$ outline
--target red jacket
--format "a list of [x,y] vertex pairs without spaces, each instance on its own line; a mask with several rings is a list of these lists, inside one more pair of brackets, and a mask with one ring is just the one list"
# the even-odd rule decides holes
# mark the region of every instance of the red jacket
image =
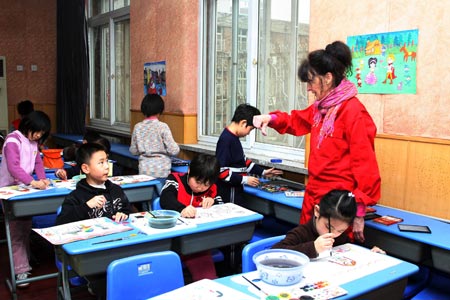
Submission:
[[381,181],[374,146],[374,140],[376,133],[376,127],[371,117],[364,106],[357,98],[352,98],[343,102],[336,116],[334,126],[334,132],[323,140],[319,148],[317,147],[319,134],[322,125],[322,121],[317,126],[313,126],[314,105],[310,106],[304,110],[293,110],[290,115],[286,113],[278,111],[270,113],[278,116],[268,125],[281,133],[288,133],[298,136],[311,133],[308,167],[309,176],[302,209],[301,223],[305,223],[312,217],[314,205],[319,203],[321,198],[332,189],[343,189],[351,191],[355,196],[358,206],[357,216],[365,216],[365,206],[376,204],[380,197],[380,189]]

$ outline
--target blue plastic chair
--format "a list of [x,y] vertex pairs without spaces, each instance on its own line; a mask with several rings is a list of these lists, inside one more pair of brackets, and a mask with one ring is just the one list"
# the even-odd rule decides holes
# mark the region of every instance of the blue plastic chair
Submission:
[[160,210],[162,209],[160,203],[160,197],[158,197],[154,199],[152,203],[152,210]]
[[146,299],[171,291],[180,287],[184,286],[184,281],[180,258],[174,251],[162,251],[151,253],[137,255],[116,260],[110,263],[107,269],[107,300],[138,299]]
[[249,272],[256,270],[256,266],[253,261],[253,255],[258,252],[269,248],[278,242],[285,238],[285,235],[278,235],[280,236],[269,237],[271,238],[262,239],[252,243],[246,245],[242,252],[242,273]]

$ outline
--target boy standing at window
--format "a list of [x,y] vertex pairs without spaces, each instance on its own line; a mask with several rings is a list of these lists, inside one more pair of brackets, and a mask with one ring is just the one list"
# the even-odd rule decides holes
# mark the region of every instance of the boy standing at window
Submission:
[[246,158],[241,143],[239,139],[248,135],[254,129],[253,122],[253,116],[261,114],[257,108],[247,104],[241,104],[236,109],[230,124],[224,129],[216,145],[216,156],[219,162],[221,169],[218,184],[219,188],[219,192],[224,202],[231,202],[240,205],[242,201],[243,185],[258,186],[260,182],[257,176],[265,176],[270,177],[276,175],[281,175],[282,171],[273,168],[265,170],[261,167],[250,160]]

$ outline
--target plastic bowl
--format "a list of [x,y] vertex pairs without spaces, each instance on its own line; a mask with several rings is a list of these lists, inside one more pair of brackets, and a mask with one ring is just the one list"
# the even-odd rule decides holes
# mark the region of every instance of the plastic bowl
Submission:
[[301,281],[304,268],[310,261],[306,255],[300,252],[286,249],[271,249],[267,250],[263,250],[258,252],[253,255],[253,260],[259,272],[261,280],[271,285],[282,286],[292,285]]
[[175,226],[178,218],[180,217],[180,213],[176,211],[172,210],[154,210],[150,212],[156,217],[152,217],[148,218],[149,225],[153,228],[162,229],[170,228]]

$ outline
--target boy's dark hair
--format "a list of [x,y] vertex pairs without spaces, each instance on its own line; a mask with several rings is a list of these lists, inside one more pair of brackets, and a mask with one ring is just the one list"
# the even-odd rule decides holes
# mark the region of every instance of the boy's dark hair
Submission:
[[20,102],[17,104],[17,110],[19,114],[22,118],[27,115],[33,111],[34,111],[34,107],[33,103],[29,100],[25,100]]
[[248,104],[240,104],[236,109],[233,116],[232,121],[233,122],[238,123],[243,120],[247,121],[247,126],[253,126],[253,117],[257,115],[260,115],[262,113],[257,108],[252,106]]
[[201,182],[205,184],[214,184],[218,178],[220,171],[220,167],[218,161],[215,156],[204,154],[199,154],[192,159],[189,166],[189,177],[192,177]]
[[102,145],[105,149],[107,154],[109,154],[111,149],[111,145],[108,139],[105,138],[100,136],[99,138],[88,142],[92,143],[96,143]]
[[319,206],[320,207],[319,212],[320,216],[328,218],[332,218],[337,219],[351,223],[356,215],[357,207],[355,199],[353,194],[346,190],[332,190],[325,195],[321,200]]
[[141,112],[147,117],[163,113],[165,106],[164,101],[160,95],[156,94],[147,94],[143,99],[141,103]]
[[81,145],[76,152],[76,161],[77,165],[81,167],[82,164],[89,164],[91,158],[93,154],[100,151],[104,151],[106,154],[106,150],[101,144],[93,143],[87,143]]
[[47,114],[41,111],[32,111],[22,119],[19,125],[18,129],[23,135],[28,136],[29,133],[34,133],[42,131],[44,132],[38,143],[43,143],[47,138],[49,134],[51,128],[51,124],[50,119]]
[[90,143],[100,138],[101,138],[100,134],[94,131],[86,131],[83,137],[83,140],[86,140],[87,143]]

